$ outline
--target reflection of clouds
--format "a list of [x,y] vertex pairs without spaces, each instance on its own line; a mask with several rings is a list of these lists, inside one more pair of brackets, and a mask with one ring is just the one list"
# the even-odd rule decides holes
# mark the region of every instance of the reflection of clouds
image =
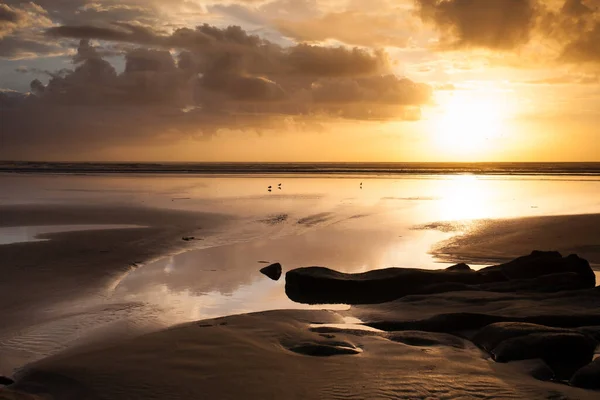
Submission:
[[376,215],[362,218],[347,219],[335,225],[323,226],[310,230],[298,226],[295,221],[286,222],[297,231],[282,237],[271,239],[269,227],[256,223],[256,229],[264,229],[262,238],[246,242],[192,251],[158,260],[131,273],[121,282],[115,294],[129,301],[141,301],[162,307],[173,323],[241,313],[277,309],[307,308],[289,301],[284,291],[285,279],[274,282],[261,275],[258,260],[280,261],[286,271],[294,268],[319,265],[347,272],[363,272],[368,270],[393,266],[428,266],[433,264],[425,249],[424,240],[416,253],[411,247],[406,235],[417,235],[408,231],[402,239],[392,231],[396,228],[396,221]]

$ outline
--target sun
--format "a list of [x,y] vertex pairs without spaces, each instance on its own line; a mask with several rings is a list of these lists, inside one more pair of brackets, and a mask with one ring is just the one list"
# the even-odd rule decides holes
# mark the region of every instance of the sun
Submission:
[[495,139],[501,136],[504,130],[504,122],[506,118],[506,109],[503,103],[499,98],[489,94],[466,91],[462,92],[458,91],[441,101],[441,114],[436,116],[434,130],[435,140],[443,152],[458,155],[468,155],[477,157],[491,148]]

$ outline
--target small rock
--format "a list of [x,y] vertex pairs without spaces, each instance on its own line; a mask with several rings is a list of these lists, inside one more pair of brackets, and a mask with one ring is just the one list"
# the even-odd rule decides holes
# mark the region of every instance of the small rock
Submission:
[[280,263],[275,263],[261,269],[260,272],[265,275],[271,279],[275,281],[279,280],[282,274],[282,267]]
[[202,239],[194,237],[195,236],[185,236],[187,237],[182,237],[182,240],[187,241],[202,240]]

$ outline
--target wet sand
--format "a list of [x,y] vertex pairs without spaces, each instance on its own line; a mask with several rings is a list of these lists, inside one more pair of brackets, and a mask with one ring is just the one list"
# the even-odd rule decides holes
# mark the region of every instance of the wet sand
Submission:
[[[170,253],[183,251],[191,245],[181,239],[184,235],[209,236],[229,220],[223,215],[132,207],[24,205],[24,206],[0,206],[0,226],[29,226],[83,224],[122,224],[143,226],[143,228],[70,232],[40,235],[53,240],[18,243],[0,246],[0,257],[2,261],[2,278],[0,282],[0,303],[2,307],[2,323],[0,327],[0,336],[5,338],[15,336],[15,332],[36,325],[42,325],[45,321],[53,318],[53,313],[60,309],[61,304],[86,298],[104,297],[112,285],[139,265]],[[15,365],[7,354],[0,356],[0,373],[8,373],[6,364]],[[61,332],[48,332],[40,337],[38,341],[53,340]]]
[[[445,313],[475,312],[520,317],[534,313],[549,315],[592,314],[600,305],[597,292],[590,291],[567,295],[524,295],[508,293],[464,292],[408,297],[384,304],[346,307],[335,311],[309,310],[268,311],[192,322],[164,329],[164,325],[145,325],[162,311],[146,316],[164,297],[155,302],[142,298],[120,303],[96,301],[111,297],[114,289],[158,280],[167,289],[158,273],[177,276],[163,265],[124,285],[126,277],[145,270],[137,267],[182,251],[231,243],[222,235],[237,228],[242,234],[251,220],[265,228],[261,241],[297,234],[296,253],[306,253],[306,248],[324,249],[318,258],[327,263],[342,260],[340,265],[328,265],[352,273],[355,269],[391,266],[378,264],[402,258],[403,253],[388,259],[365,257],[360,246],[372,246],[364,235],[386,245],[372,248],[382,253],[398,247],[390,238],[409,235],[410,226],[384,236],[368,226],[389,230],[394,220],[386,221],[387,208],[375,219],[355,209],[314,207],[303,203],[293,210],[281,195],[248,219],[202,212],[119,204],[86,206],[30,205],[0,206],[0,226],[91,224],[141,225],[146,228],[119,230],[77,232],[43,235],[52,240],[0,246],[0,260],[4,260],[0,291],[3,313],[1,331],[3,349],[19,348],[0,355],[0,374],[16,377],[17,384],[0,391],[0,399],[26,399],[49,394],[58,399],[185,399],[194,398],[239,399],[287,398],[308,399],[366,398],[445,399],[465,398],[594,399],[599,393],[534,379],[530,372],[540,366],[534,361],[496,363],[465,336],[452,334],[410,344],[392,338],[385,332],[371,334],[344,329],[379,321],[398,322],[427,318]],[[446,232],[441,236],[460,235],[435,247],[434,255],[446,261],[457,260],[489,265],[540,249],[577,253],[598,264],[598,214],[578,216],[540,217],[479,222],[465,232]],[[246,281],[260,275],[262,255],[249,232],[242,247],[257,259],[237,259],[244,254],[229,254],[227,247],[215,251],[228,257],[212,259],[215,265],[200,275],[182,273],[181,278],[200,281],[200,296],[224,286],[225,297]],[[347,230],[347,221],[360,224],[347,232],[351,249],[344,251],[344,237],[335,237],[335,225]],[[439,208],[450,216],[471,216],[469,206],[454,212],[451,201]],[[126,329],[94,328],[96,321],[126,321]],[[271,225],[263,217],[285,215],[272,205],[289,208],[288,218]],[[344,330],[315,330],[315,324],[340,324]],[[392,203],[404,206],[415,203],[412,195]],[[179,293],[194,292],[179,279]],[[218,208],[223,212],[240,199],[233,199]],[[295,261],[309,262],[309,254],[300,254]],[[331,239],[336,243],[333,251],[324,251]],[[222,269],[221,258],[232,266],[232,270]],[[182,241],[188,235],[204,240]],[[188,273],[197,261],[190,259]],[[220,274],[221,278],[208,278],[209,274]],[[191,297],[192,304],[203,297]]]
[[477,221],[471,225],[467,232],[459,234],[446,241],[436,244],[432,252],[435,256],[445,262],[462,262],[478,264],[491,264],[505,262],[527,253],[534,249],[559,251],[564,254],[577,254],[590,262],[595,269],[600,269],[600,214],[588,214],[584,215],[550,216]]
[[[231,399],[239,398],[258,399],[274,397],[295,399],[380,398],[518,398],[543,399],[553,396],[582,399],[596,398],[598,393],[531,378],[531,371],[540,367],[534,360],[499,365],[466,338],[437,336],[425,344],[403,343],[382,334],[343,329],[347,322],[402,321],[426,318],[448,312],[474,312],[513,315],[548,314],[572,315],[600,307],[600,296],[594,293],[573,296],[496,294],[479,292],[458,292],[425,296],[412,296],[382,305],[354,306],[346,311],[272,311],[193,322],[137,337],[112,338],[110,342],[80,343],[60,353],[32,364],[16,375],[18,383],[0,392],[0,398],[28,399],[25,394],[50,394],[59,399],[177,399],[200,398]],[[0,246],[0,256],[18,260],[2,282],[2,302],[12,302],[13,312],[4,316],[4,330],[25,323],[29,312],[70,296],[94,293],[101,295],[117,277],[129,271],[135,263],[182,250],[188,244],[179,238],[185,235],[212,232],[227,221],[224,217],[163,210],[83,208],[45,208],[18,207],[1,209],[10,212],[10,221],[4,219],[4,224],[83,223],[123,223],[150,226],[142,229],[53,234],[51,241]],[[594,232],[581,229],[598,221],[598,214],[496,222],[508,232],[515,227],[528,228],[528,234],[536,244],[555,244],[557,231],[571,232],[568,243],[586,242]],[[512,243],[507,232],[501,242],[507,253],[520,252],[524,245],[519,234]],[[321,324],[335,324],[343,328],[323,333],[316,328]],[[315,346],[332,354],[325,357],[310,355]],[[468,254],[470,247],[455,246],[456,254]],[[20,292],[26,291],[31,295],[18,297],[12,289],[18,285]],[[470,238],[477,243],[482,241],[472,232]],[[486,239],[490,234],[480,229],[481,236]],[[549,224],[555,228],[554,234],[547,228]],[[61,275],[58,291],[56,276]],[[488,221],[488,230],[496,225]]]

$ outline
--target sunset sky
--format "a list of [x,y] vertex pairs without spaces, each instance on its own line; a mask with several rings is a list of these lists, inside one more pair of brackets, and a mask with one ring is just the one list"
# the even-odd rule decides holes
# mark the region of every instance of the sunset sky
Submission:
[[600,0],[231,0],[0,0],[0,160],[146,161],[600,161]]

